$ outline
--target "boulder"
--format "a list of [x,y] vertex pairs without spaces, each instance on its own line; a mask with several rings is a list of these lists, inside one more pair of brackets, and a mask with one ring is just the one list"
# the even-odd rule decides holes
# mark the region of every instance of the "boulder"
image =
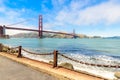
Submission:
[[9,47],[5,46],[4,45],[2,51],[5,52],[7,52],[9,49]]
[[74,70],[74,68],[72,64],[70,63],[64,62],[66,63],[61,63],[59,66],[69,69]]
[[49,61],[49,64],[53,64],[53,61]]
[[115,72],[114,75],[116,77],[119,79],[120,79],[120,72]]
[[18,53],[18,50],[14,49],[11,49],[7,46],[3,46],[2,51],[3,52],[14,53]]
[[13,49],[9,51],[12,53],[18,53],[18,50]]

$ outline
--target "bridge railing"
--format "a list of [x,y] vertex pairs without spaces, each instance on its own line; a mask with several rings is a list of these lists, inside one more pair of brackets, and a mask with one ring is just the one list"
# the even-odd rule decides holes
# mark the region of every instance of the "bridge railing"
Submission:
[[44,54],[32,52],[23,48],[22,47],[22,46],[15,47],[11,47],[5,46],[0,43],[0,52],[4,52],[16,54],[18,58],[26,57],[23,55],[25,54],[21,52],[23,51],[29,54],[35,55],[38,56],[36,55],[41,56],[48,56],[53,55],[53,67],[58,67],[58,61],[59,57],[57,56],[60,56],[67,59],[68,60],[78,63],[83,65],[92,66],[100,67],[113,68],[120,68],[120,65],[115,65],[101,64],[94,63],[86,62],[72,58],[63,54],[60,53],[56,50],[52,51],[54,52],[48,53],[44,53]]

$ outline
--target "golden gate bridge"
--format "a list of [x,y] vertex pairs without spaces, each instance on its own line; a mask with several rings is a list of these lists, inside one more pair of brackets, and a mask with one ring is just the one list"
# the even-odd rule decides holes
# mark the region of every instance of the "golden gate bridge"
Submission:
[[[40,38],[44,37],[43,36],[43,32],[48,33],[62,34],[72,36],[74,38],[76,38],[77,37],[75,33],[75,30],[73,30],[73,33],[69,33],[59,32],[53,31],[43,30],[43,20],[42,15],[39,15],[39,19],[38,30],[34,29],[20,28],[11,27],[3,25],[4,26],[0,26],[0,37],[7,35],[5,33],[6,28],[7,29],[15,30],[19,30],[30,31],[38,32],[39,39]],[[22,22],[14,23],[16,24],[12,24],[10,25],[14,25],[24,22],[23,20]]]

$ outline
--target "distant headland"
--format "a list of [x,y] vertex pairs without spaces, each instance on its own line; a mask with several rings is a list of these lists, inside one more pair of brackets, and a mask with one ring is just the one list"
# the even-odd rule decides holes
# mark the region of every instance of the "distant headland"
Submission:
[[[38,33],[34,33],[36,32],[32,33],[21,33],[10,36],[12,38],[38,38]],[[43,33],[43,38],[72,38],[72,36],[61,34],[47,33]],[[88,36],[84,34],[76,34],[76,38],[103,38],[100,36]]]

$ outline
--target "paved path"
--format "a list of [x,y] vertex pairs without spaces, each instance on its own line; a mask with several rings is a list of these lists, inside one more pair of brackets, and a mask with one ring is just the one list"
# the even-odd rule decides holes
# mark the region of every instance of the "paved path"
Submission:
[[[0,56],[3,56],[8,58],[12,60],[25,65],[36,69],[42,72],[44,72],[56,77],[60,80],[107,80],[99,77],[96,77],[83,72],[78,73],[78,72],[71,70],[70,70],[63,68],[58,67],[60,68],[53,68],[53,66],[47,63],[46,63],[39,61],[33,60],[26,58],[22,57],[24,58],[17,58],[17,56],[12,54],[8,54],[6,53],[0,52]],[[39,79],[42,80],[55,80],[53,79],[48,78],[46,79]],[[7,62],[7,65],[4,65],[8,67],[7,68],[12,66],[13,68],[14,66],[11,65],[11,66],[9,64],[9,67]],[[21,74],[22,69],[21,69],[17,71],[18,73],[20,71]],[[31,80],[29,79],[23,79],[26,80]],[[2,79],[0,78],[0,80],[4,80]],[[38,79],[34,79],[32,80],[36,80]],[[23,72],[24,74],[26,73],[24,72]],[[30,74],[26,75],[29,76],[29,75]],[[17,63],[12,63],[15,64]],[[6,62],[5,60],[4,62]],[[18,80],[17,78],[16,80]]]
[[23,65],[19,63],[13,61],[7,58],[0,56],[0,80],[59,80],[54,77],[44,73],[40,72],[29,67]]

